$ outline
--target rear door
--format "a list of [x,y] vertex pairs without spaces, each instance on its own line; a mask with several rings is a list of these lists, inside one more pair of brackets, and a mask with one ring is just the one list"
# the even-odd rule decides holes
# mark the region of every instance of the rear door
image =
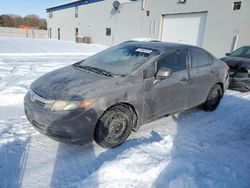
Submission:
[[144,108],[145,120],[149,120],[155,118],[168,114],[169,114],[187,109],[187,103],[189,86],[189,76],[187,66],[187,49],[171,49],[164,55],[155,62],[156,73],[161,67],[165,67],[171,69],[174,73],[169,77],[162,80],[156,80],[155,77],[144,79]]
[[206,102],[205,101],[210,90],[214,85],[216,83],[217,77],[217,72],[214,66],[213,61],[213,57],[205,51],[199,48],[190,48],[189,51],[190,61],[191,59],[190,68],[190,90],[188,102],[188,107],[191,108],[196,106],[204,102]]

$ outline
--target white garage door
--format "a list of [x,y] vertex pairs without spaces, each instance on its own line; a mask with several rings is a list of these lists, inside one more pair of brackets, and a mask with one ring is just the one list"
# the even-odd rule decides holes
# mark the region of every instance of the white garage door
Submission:
[[201,47],[202,45],[204,34],[206,18],[206,13],[189,13],[191,14],[187,14],[169,15],[163,16],[162,41],[163,40],[164,41],[171,42],[189,44],[199,46]]

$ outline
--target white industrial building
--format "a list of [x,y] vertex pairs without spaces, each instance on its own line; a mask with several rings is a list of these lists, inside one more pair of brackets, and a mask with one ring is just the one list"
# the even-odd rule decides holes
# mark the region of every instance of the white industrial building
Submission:
[[121,0],[117,1],[113,0],[78,0],[55,6],[47,9],[48,17],[48,29],[50,38],[73,41],[75,41],[77,36],[82,36],[86,39],[90,38],[91,43],[97,43],[111,46],[124,41],[135,38],[152,38],[164,41],[190,44],[199,46],[208,50],[218,57],[222,56],[227,52],[241,46],[250,44],[250,0],[156,0]]

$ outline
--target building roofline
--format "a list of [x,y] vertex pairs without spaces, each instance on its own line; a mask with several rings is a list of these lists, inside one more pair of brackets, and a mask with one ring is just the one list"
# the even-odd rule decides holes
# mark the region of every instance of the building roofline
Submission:
[[54,6],[46,8],[46,11],[49,12],[60,10],[69,8],[77,6],[85,5],[87,4],[99,2],[103,1],[105,0],[75,0],[77,1],[72,1],[61,4]]
[[77,0],[75,1],[71,1],[59,4],[54,6],[49,6],[51,7],[46,8],[46,10],[52,9],[60,6],[64,6],[72,3],[78,2],[81,0]]

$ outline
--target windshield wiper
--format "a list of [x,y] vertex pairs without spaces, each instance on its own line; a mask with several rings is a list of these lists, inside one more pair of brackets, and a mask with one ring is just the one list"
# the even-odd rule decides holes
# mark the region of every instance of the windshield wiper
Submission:
[[83,68],[89,71],[94,72],[98,74],[102,74],[106,76],[112,77],[115,76],[111,73],[105,70],[99,68],[87,66],[80,66]]
[[80,62],[77,63],[73,65],[79,68],[86,69],[84,70],[90,71],[95,73],[100,74],[111,77],[124,77],[124,75],[115,74],[100,68],[88,66],[84,66],[80,64]]

